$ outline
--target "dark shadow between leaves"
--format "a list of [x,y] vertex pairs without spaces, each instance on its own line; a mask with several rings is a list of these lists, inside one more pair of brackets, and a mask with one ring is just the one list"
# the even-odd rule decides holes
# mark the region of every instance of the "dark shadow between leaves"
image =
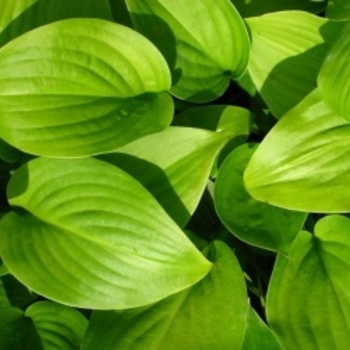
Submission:
[[156,199],[174,221],[181,227],[185,225],[191,216],[187,209],[174,189],[163,169],[152,163],[138,157],[122,153],[110,153],[108,154],[99,155],[97,158],[117,167],[123,170],[141,183]]

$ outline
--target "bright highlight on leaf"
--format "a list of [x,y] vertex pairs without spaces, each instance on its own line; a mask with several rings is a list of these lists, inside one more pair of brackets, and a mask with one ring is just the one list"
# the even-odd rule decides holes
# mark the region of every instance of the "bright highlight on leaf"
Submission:
[[214,262],[215,266],[203,280],[192,287],[151,306],[139,309],[127,310],[119,312],[110,311],[106,312],[99,311],[94,312],[83,344],[82,350],[92,350],[97,348],[112,349],[135,350],[152,349],[156,350],[199,349],[240,349],[243,341],[248,307],[246,291],[242,272],[237,260],[228,246],[221,242],[217,241],[210,245],[208,256]]
[[341,216],[329,216],[320,220],[315,227],[315,237],[308,233],[302,232],[295,242],[290,253],[290,257],[279,256],[276,263],[268,293],[267,306],[267,314],[269,323],[277,336],[284,350],[304,349],[317,350],[340,349],[346,349],[348,345],[350,329],[350,304],[348,282],[350,278],[349,256],[350,252],[350,220]]
[[160,131],[170,124],[173,112],[172,102],[169,96],[163,92],[170,88],[170,77],[169,70],[164,59],[155,47],[146,39],[131,29],[106,21],[94,19],[73,19],[54,23],[34,30],[12,41],[0,50],[0,69],[1,73],[0,90],[0,137],[12,145],[27,153],[56,157],[70,157],[91,155],[110,151],[147,134]]
[[0,224],[0,254],[9,270],[24,284],[39,294],[64,304],[93,309],[121,309],[145,305],[159,300],[186,288],[203,278],[212,266],[193,245],[148,192],[135,180],[119,169],[103,162],[93,159],[63,160],[43,159],[39,158],[28,163],[15,173],[8,186],[8,195],[10,204],[19,209],[4,216]]
[[328,109],[320,98],[319,90],[316,90],[282,118],[266,137],[252,157],[244,174],[245,187],[253,198],[265,202],[288,209],[311,212],[350,212],[350,192],[345,190],[350,182],[350,171],[349,167],[350,157],[348,150],[350,146],[350,124],[344,119]]
[[227,0],[196,0],[189,2],[185,0],[126,0],[135,27],[155,44],[165,57],[172,72],[173,83],[171,93],[177,97],[190,101],[200,103],[214,100],[222,94],[228,86],[230,78],[237,79],[245,72],[248,63],[250,48],[249,38],[244,22],[233,5]]

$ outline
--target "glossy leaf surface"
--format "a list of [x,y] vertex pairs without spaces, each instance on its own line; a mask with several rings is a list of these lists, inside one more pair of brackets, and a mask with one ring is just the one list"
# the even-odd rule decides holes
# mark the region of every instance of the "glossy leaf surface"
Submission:
[[320,96],[319,92],[315,90],[295,108],[282,118],[266,137],[252,157],[244,174],[245,187],[251,195],[258,200],[293,210],[316,212],[346,212],[350,210],[350,192],[345,190],[350,182],[349,162],[350,124],[343,118],[337,115],[326,107]]
[[162,132],[144,137],[119,149],[117,153],[111,153],[99,156],[99,158],[117,166],[136,178],[142,185],[146,187],[178,225],[184,226],[195,210],[202,195],[214,161],[217,154],[227,140],[226,135],[192,128],[169,127]]
[[320,71],[318,79],[319,87],[322,94],[322,97],[328,107],[338,114],[350,121],[350,101],[349,97],[350,81],[350,70],[347,58],[350,53],[350,40],[349,36],[350,32],[350,23],[343,27],[343,30],[333,45],[324,62]]
[[200,349],[241,349],[245,328],[247,308],[247,297],[242,272],[237,261],[232,252],[224,243],[217,241],[210,245],[209,258],[214,261],[215,267],[203,280],[192,287],[151,306],[145,308],[119,312],[94,312],[84,342],[83,350],[92,350],[98,347],[107,349],[139,350],[149,349],[160,350],[167,349],[171,350],[181,349],[185,350]]
[[314,236],[306,232],[302,232],[295,242],[288,258],[280,255],[277,260],[268,293],[267,308],[267,314],[269,322],[280,341],[283,348],[287,350],[298,349],[322,350],[335,349],[346,349],[348,344],[350,317],[350,305],[349,284],[350,278],[349,267],[350,241],[350,220],[344,217],[336,215],[323,218],[316,224]]
[[20,0],[12,1],[4,0],[1,5],[0,28],[0,47],[24,33],[43,25],[57,21],[72,18],[99,18],[109,20],[112,18],[111,11],[109,7],[108,0],[102,0],[98,2],[91,0],[85,0],[82,2],[78,2],[67,0]]
[[187,0],[126,0],[127,4],[136,29],[152,41],[159,49],[165,57],[172,72],[173,84],[171,91],[175,96],[189,101],[202,103],[215,99],[225,91],[231,78],[238,79],[245,71],[248,63],[250,47],[248,34],[243,21],[234,7],[228,0],[218,0],[214,2],[210,0],[192,0],[190,6]]
[[[0,223],[0,234],[1,240],[0,253],[8,269],[24,284],[37,293],[64,304],[94,309],[119,309],[145,305],[159,300],[186,288],[195,283],[206,275],[212,266],[192,244],[178,227],[168,216],[152,196],[135,180],[119,169],[96,159],[59,160],[39,158],[22,167],[15,173],[8,186],[8,196],[10,204],[20,209],[4,216]],[[151,288],[144,288],[145,284]]]
[[247,243],[272,250],[276,250],[282,252],[287,252],[290,246],[301,229],[306,218],[306,214],[287,210],[257,201],[250,196],[244,187],[243,178],[243,174],[246,167],[257,146],[252,144],[244,144],[232,152],[225,161],[220,169],[215,185],[215,203],[218,215],[227,228],[236,236]]
[[317,76],[323,61],[332,42],[343,25],[339,23],[333,23],[309,13],[298,11],[286,11],[268,14],[260,17],[246,19],[252,36],[252,49],[248,69],[251,77],[261,95],[275,116],[279,118],[298,103],[317,86]]
[[37,332],[42,342],[44,350],[53,350],[57,349],[64,350],[76,350],[80,349],[80,345],[88,325],[88,321],[78,310],[49,301],[42,301],[33,304],[26,310],[25,315],[33,320]]
[[170,89],[170,74],[164,59],[155,47],[146,39],[131,29],[110,22],[94,19],[72,19],[51,24],[32,31],[12,41],[0,50],[0,69],[2,78],[0,82],[0,136],[10,144],[28,153],[57,157],[85,156],[113,150],[144,135],[162,130],[170,123],[173,111],[172,102],[167,94],[161,92]]

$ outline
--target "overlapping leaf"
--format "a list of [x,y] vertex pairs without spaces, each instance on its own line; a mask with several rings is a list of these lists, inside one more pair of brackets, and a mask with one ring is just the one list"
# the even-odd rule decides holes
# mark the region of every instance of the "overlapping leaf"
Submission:
[[85,0],[81,2],[66,0],[18,0],[14,1],[2,1],[1,5],[0,28],[0,47],[20,35],[26,32],[46,24],[65,19],[72,18],[99,18],[109,20],[111,19],[111,12],[109,7],[108,0],[102,0],[97,2],[93,0]]
[[231,232],[239,238],[244,241],[257,246],[278,251],[287,252],[290,246],[301,229],[306,218],[306,214],[287,210],[254,200],[247,192],[244,187],[243,178],[243,174],[246,167],[257,146],[250,144],[244,144],[232,152],[225,161],[220,169],[215,185],[215,203],[218,214],[222,221]]
[[185,0],[126,0],[135,27],[155,44],[165,57],[172,72],[173,84],[171,91],[177,97],[194,102],[204,102],[213,100],[222,94],[228,86],[231,77],[235,79],[239,78],[245,71],[248,63],[250,47],[248,35],[243,21],[234,7],[229,0],[218,0],[214,2],[210,0],[196,0],[189,3]]
[[309,93],[316,88],[318,72],[332,42],[343,25],[339,23],[335,23],[308,13],[299,11],[284,11],[269,14],[259,17],[246,19],[252,35],[252,46],[251,57],[248,68],[250,74],[258,90],[274,115],[278,118],[282,116],[289,110],[297,104]]
[[80,349],[80,346],[88,325],[88,321],[78,310],[49,301],[43,301],[32,304],[25,312],[25,316],[31,318],[35,326],[36,331],[40,337],[44,350],[58,349],[63,350],[76,350]]
[[90,155],[113,150],[144,135],[164,129],[171,121],[173,110],[172,103],[169,96],[161,91],[170,89],[170,74],[165,61],[156,48],[146,39],[129,28],[98,19],[73,19],[54,23],[34,30],[12,41],[0,50],[0,69],[2,78],[0,82],[0,136],[10,144],[28,153],[57,157]]
[[350,272],[349,260],[350,248],[350,222],[348,218],[333,215],[322,219],[317,223],[314,236],[303,231],[295,242],[289,257],[279,256],[276,263],[268,293],[267,304],[267,314],[269,322],[280,341],[283,348],[287,350],[302,349],[315,350],[344,349],[348,347],[350,328],[350,296],[349,292]]
[[197,284],[186,290],[149,307],[119,312],[94,312],[83,345],[83,350],[90,350],[98,348],[109,349],[137,350],[150,349],[158,350],[169,349],[181,349],[185,350],[200,349],[240,349],[242,344],[245,330],[247,307],[247,297],[242,272],[237,261],[229,247],[218,241],[211,244],[209,258],[215,261],[215,266],[207,277]]
[[322,97],[326,104],[334,111],[345,118],[350,121],[350,100],[349,96],[350,82],[350,68],[348,62],[348,58],[350,54],[350,22],[343,29],[341,33],[333,45],[324,62],[320,71],[318,79],[319,87],[322,94]]
[[170,127],[162,132],[144,137],[119,149],[117,153],[110,153],[100,156],[101,159],[117,166],[130,174],[145,186],[153,195],[178,225],[184,226],[191,216],[196,208],[205,188],[215,158],[219,151],[227,140],[227,135],[191,128]]
[[319,91],[315,90],[295,108],[282,118],[266,137],[252,157],[244,174],[244,180],[246,188],[253,198],[275,205],[294,210],[313,212],[346,212],[350,210],[350,192],[345,190],[350,182],[350,172],[349,168],[350,156],[348,151],[350,140],[350,124],[343,118],[337,115],[326,107],[320,96]]
[[96,159],[60,160],[38,158],[17,170],[8,186],[9,203],[20,210],[7,214],[0,222],[1,254],[3,260],[11,273],[32,290],[51,299],[65,304],[88,308],[107,309],[121,309],[145,305],[166,297],[190,286],[205,276],[212,266],[191,243],[150,194],[135,180],[119,169]]

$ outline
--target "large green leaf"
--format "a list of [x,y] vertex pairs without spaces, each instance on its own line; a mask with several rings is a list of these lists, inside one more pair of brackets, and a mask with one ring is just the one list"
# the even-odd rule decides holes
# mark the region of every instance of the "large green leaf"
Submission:
[[335,23],[308,13],[299,11],[283,11],[246,20],[252,36],[252,49],[248,69],[251,76],[259,92],[273,113],[278,118],[282,116],[299,102],[317,86],[317,76],[328,49],[342,26],[342,23]]
[[327,5],[327,0],[277,0],[263,0],[265,1],[257,0],[231,0],[232,2],[243,17],[250,17],[262,15],[268,13],[279,11],[290,10],[300,10],[312,12],[317,13],[325,9]]
[[94,309],[120,309],[141,306],[157,301],[192,285],[205,276],[212,266],[193,245],[179,228],[166,214],[157,202],[137,181],[121,170],[104,162],[94,159],[61,160],[38,158],[28,163],[15,172],[8,186],[8,196],[10,204],[19,209],[4,216],[0,223],[1,256],[9,271],[24,284],[37,293],[64,304]]
[[250,244],[265,248],[282,252],[288,252],[289,248],[301,229],[306,218],[306,214],[287,210],[257,201],[250,196],[244,187],[243,178],[243,174],[246,167],[257,146],[250,144],[244,144],[232,152],[225,161],[220,169],[215,185],[215,205],[219,216],[227,228],[236,236],[242,240]]
[[350,4],[348,0],[329,0],[327,9],[326,14],[328,18],[335,19],[350,19]]
[[3,350],[44,350],[40,339],[30,318],[25,317],[23,311],[14,307],[8,306],[0,306],[0,349]]
[[241,350],[282,350],[280,345],[271,331],[267,326],[261,319],[252,307],[249,307],[247,327],[246,331],[243,345]]
[[170,123],[173,111],[172,103],[170,97],[162,91],[170,89],[170,74],[165,61],[159,52],[148,40],[129,28],[98,19],[73,19],[54,23],[31,31],[12,41],[0,50],[0,69],[2,78],[0,82],[0,137],[14,146],[26,152],[39,155],[62,157],[69,156],[82,156],[110,151],[144,135],[162,130]]
[[324,100],[327,106],[340,115],[349,120],[350,120],[350,100],[349,96],[350,82],[350,69],[347,58],[350,54],[350,22],[343,29],[341,33],[333,45],[325,60],[319,73],[318,81],[323,100]]
[[117,166],[130,174],[148,189],[178,225],[184,226],[190,218],[196,208],[205,188],[215,158],[221,148],[227,140],[227,135],[191,128],[170,127],[162,132],[146,136],[119,149],[117,153],[102,154],[99,158]]
[[43,301],[32,304],[25,312],[25,316],[31,318],[40,337],[43,345],[43,350],[79,350],[84,335],[88,325],[88,321],[78,310],[49,301]]
[[126,0],[135,28],[152,41],[159,49],[165,57],[172,72],[173,84],[171,91],[176,97],[194,102],[206,102],[215,99],[223,93],[229,84],[230,78],[237,79],[245,72],[248,63],[250,47],[248,34],[243,21],[234,7],[229,0],[196,0],[189,2],[185,0]]
[[189,289],[177,294],[149,307],[127,311],[117,312],[94,312],[84,341],[83,350],[104,349],[145,350],[151,349],[158,350],[226,349],[240,349],[242,344],[246,325],[247,301],[246,289],[242,272],[237,261],[229,247],[218,241],[211,244],[209,258],[215,261],[215,266],[207,277]]
[[349,344],[350,324],[350,295],[349,291],[350,273],[349,257],[350,251],[350,221],[345,217],[335,215],[322,218],[315,227],[315,237],[308,233],[302,232],[295,242],[289,257],[280,255],[277,260],[268,292],[267,303],[267,315],[270,324],[285,350],[305,349],[312,350],[347,349]]
[[346,190],[350,182],[350,173],[349,169],[350,155],[348,151],[350,144],[350,124],[343,118],[337,115],[326,107],[320,96],[319,92],[315,90],[295,108],[282,118],[266,137],[252,157],[244,174],[244,180],[246,188],[253,198],[268,203],[290,209],[310,212],[350,212],[350,192]]
[[111,11],[109,7],[108,0],[101,0],[97,2],[94,0],[74,1],[68,0],[20,0],[12,1],[4,0],[1,4],[0,29],[0,47],[20,35],[26,32],[43,25],[57,21],[70,18],[99,18],[109,20],[112,18]]

